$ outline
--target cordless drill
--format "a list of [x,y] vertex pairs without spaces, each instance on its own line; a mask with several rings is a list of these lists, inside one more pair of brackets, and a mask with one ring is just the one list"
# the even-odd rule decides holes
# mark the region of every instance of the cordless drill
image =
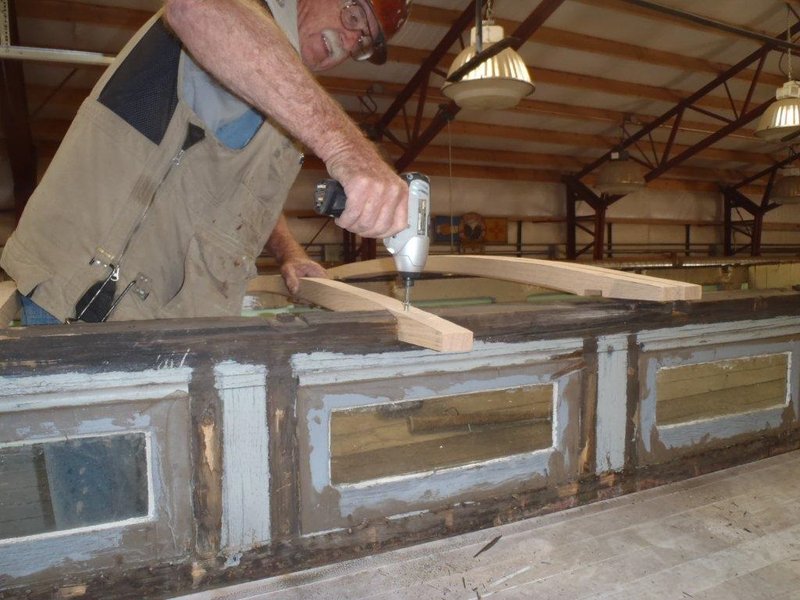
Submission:
[[[430,182],[426,176],[416,171],[400,175],[408,184],[408,227],[397,234],[382,240],[385,246],[394,260],[404,285],[404,310],[409,309],[411,288],[423,269],[428,255],[429,247]],[[315,209],[318,214],[336,217],[340,216],[345,209],[346,203],[346,196],[343,188],[337,180],[327,179],[317,184],[315,192]]]

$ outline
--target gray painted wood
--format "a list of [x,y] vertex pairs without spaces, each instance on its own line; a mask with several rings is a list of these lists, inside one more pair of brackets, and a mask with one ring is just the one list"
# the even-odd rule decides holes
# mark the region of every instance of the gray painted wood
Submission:
[[[485,598],[518,599],[545,598],[549,600],[720,599],[797,598],[800,580],[800,452],[793,452],[747,465],[546,516],[358,560],[189,596],[193,600],[276,600],[355,599],[391,600],[414,598],[471,599]],[[477,553],[499,535],[497,543],[482,553]]]
[[626,418],[627,404],[626,406],[628,370],[627,335],[598,337],[598,368],[597,417],[596,433],[597,437],[596,468],[597,473],[621,470],[624,465]]
[[226,361],[215,366],[214,370],[216,386],[222,399],[223,413],[223,509],[221,542],[231,564],[237,563],[239,552],[270,541],[269,460],[269,438],[267,428],[267,411],[266,368],[261,365],[240,364],[233,361]]

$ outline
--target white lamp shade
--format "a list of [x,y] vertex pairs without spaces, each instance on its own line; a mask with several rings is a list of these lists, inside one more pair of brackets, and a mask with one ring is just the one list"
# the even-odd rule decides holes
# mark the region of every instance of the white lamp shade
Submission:
[[780,204],[800,204],[800,168],[789,168],[783,169],[781,177],[777,179],[772,189],[770,197],[771,200]]
[[646,185],[644,169],[641,165],[628,159],[613,159],[603,164],[598,170],[595,187],[599,192],[611,195],[623,195],[643,189]]
[[[517,105],[522,98],[531,94],[535,89],[526,65],[517,52],[510,48],[506,48],[495,56],[485,61],[470,71],[459,81],[452,83],[446,81],[442,88],[443,93],[454,101],[462,108],[475,110],[506,109]],[[472,28],[471,35],[472,44],[460,52],[449,69],[448,76],[464,65],[477,54],[475,46],[476,28]],[[503,29],[499,26],[483,24],[484,49],[503,38]]]
[[789,81],[776,91],[776,101],[772,103],[762,115],[758,124],[755,135],[768,141],[779,141],[788,135],[800,132],[800,83],[793,81]]

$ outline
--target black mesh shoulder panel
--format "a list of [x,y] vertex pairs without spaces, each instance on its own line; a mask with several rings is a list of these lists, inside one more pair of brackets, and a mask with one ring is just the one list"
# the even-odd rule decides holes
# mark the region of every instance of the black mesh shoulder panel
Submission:
[[111,77],[99,96],[99,101],[156,144],[161,142],[177,105],[177,78],[181,46],[179,40],[168,31],[160,19],[142,38]]

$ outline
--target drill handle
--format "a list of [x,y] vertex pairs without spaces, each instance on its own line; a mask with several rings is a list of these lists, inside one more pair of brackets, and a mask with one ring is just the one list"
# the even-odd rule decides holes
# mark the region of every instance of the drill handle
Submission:
[[319,214],[338,218],[345,210],[347,200],[343,186],[337,180],[331,179],[325,179],[317,184],[315,191],[315,210]]

